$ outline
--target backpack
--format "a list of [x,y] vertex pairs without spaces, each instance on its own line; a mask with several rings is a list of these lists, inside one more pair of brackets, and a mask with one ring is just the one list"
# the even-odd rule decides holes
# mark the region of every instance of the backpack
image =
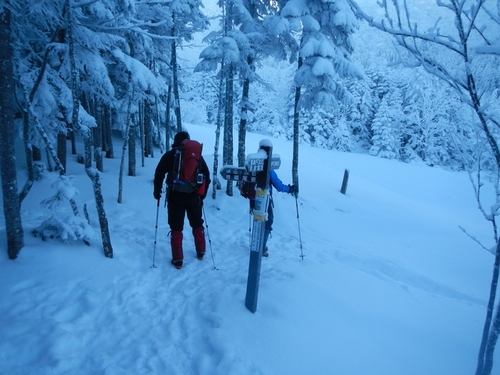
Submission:
[[254,182],[250,182],[244,181],[241,186],[240,189],[240,193],[244,198],[251,199],[251,200],[255,199],[255,191],[256,183]]
[[200,195],[204,195],[205,180],[204,176],[200,171],[200,162],[202,150],[202,144],[194,140],[185,139],[181,142],[179,147],[176,151],[174,157],[174,166],[172,184],[172,189],[179,192],[188,193],[195,193]]

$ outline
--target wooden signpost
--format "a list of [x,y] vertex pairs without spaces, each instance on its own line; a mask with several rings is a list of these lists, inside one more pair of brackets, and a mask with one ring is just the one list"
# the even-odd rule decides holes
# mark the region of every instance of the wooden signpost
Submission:
[[223,167],[220,173],[224,179],[234,181],[240,181],[255,182],[256,186],[255,205],[253,211],[253,223],[249,265],[245,305],[253,313],[257,310],[257,305],[260,274],[263,246],[265,226],[269,201],[269,171],[272,169],[278,169],[281,163],[280,159],[278,155],[272,156],[273,145],[269,140],[262,140],[259,144],[259,149],[257,153],[247,155],[246,167],[241,167],[227,166]]

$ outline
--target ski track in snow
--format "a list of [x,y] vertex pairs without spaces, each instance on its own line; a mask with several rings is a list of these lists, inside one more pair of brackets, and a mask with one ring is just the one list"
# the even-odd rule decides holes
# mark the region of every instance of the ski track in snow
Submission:
[[[322,262],[333,260],[351,268],[356,269],[374,276],[384,281],[388,281],[405,290],[415,288],[434,295],[474,304],[482,307],[486,306],[487,300],[460,292],[453,288],[437,281],[418,272],[413,271],[404,265],[392,260],[374,256],[370,256],[368,252],[360,253],[352,249],[341,248],[326,241],[322,249],[317,249],[317,259]],[[350,213],[343,208],[336,207],[334,210],[340,213],[341,215]],[[300,208],[303,210],[319,211],[320,209],[314,206]],[[308,236],[313,235],[309,232]]]
[[386,259],[377,258],[364,256],[360,256],[348,251],[336,249],[333,253],[334,258],[339,262],[350,267],[355,268],[384,280],[393,282],[396,285],[406,290],[410,288],[415,288],[431,294],[444,297],[475,304],[481,306],[486,306],[486,301],[482,299],[462,293],[448,286],[444,285],[429,278],[424,275],[416,273],[407,269],[401,265]]

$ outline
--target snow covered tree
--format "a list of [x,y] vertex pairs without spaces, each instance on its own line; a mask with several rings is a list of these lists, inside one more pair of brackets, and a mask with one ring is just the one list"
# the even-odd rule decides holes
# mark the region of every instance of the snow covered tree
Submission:
[[372,130],[373,134],[372,139],[373,144],[370,149],[370,155],[391,159],[394,159],[398,157],[398,142],[397,131],[394,125],[394,120],[391,114],[391,107],[387,96],[383,98],[378,111],[376,114],[372,124]]
[[[479,125],[480,137],[486,140],[496,165],[495,175],[499,176],[500,166],[500,138],[497,130],[500,124],[500,116],[496,110],[494,90],[498,88],[499,76],[498,65],[500,53],[498,36],[500,31],[500,12],[495,1],[479,0],[468,1],[460,0],[451,0],[439,1],[431,11],[426,7],[427,16],[419,18],[419,8],[413,8],[406,2],[397,0],[379,3],[384,7],[383,20],[378,20],[364,12],[354,0],[348,0],[358,15],[365,19],[370,25],[394,36],[396,41],[410,57],[400,60],[410,66],[420,66],[446,83],[471,107]],[[492,223],[496,241],[496,249],[494,269],[482,340],[479,351],[476,375],[490,375],[493,364],[493,354],[500,329],[500,305],[498,309],[497,318],[493,321],[493,313],[500,270],[500,242],[496,229],[496,220],[500,203],[500,189],[491,210],[483,210],[486,219]],[[482,192],[478,180],[476,193]],[[429,13],[434,18],[429,20]]]
[[[67,87],[61,83],[57,73],[58,65],[58,43],[65,37],[61,26],[62,8],[61,4],[48,1],[41,1],[34,5],[27,1],[19,0],[11,3],[16,17],[12,27],[15,32],[15,37],[13,61],[17,92],[16,99],[20,106],[23,117],[23,136],[28,174],[28,180],[22,190],[22,198],[27,195],[31,188],[34,177],[34,163],[39,150],[45,145],[48,157],[47,162],[52,158],[59,173],[65,173],[65,153],[59,150],[62,146],[54,147],[57,141],[67,134],[67,121],[65,111],[64,98],[67,94]],[[45,17],[40,17],[41,12]]]
[[12,64],[13,52],[11,45],[12,41],[11,34],[11,12],[9,2],[0,2],[0,74],[2,78],[0,82],[0,90],[2,94],[0,98],[0,118],[1,122],[0,131],[0,169],[2,182],[3,204],[6,229],[7,243],[7,252],[10,259],[15,259],[21,249],[24,245],[24,234],[21,217],[20,208],[20,198],[18,193],[15,151],[15,141],[17,132],[15,118],[15,87],[13,78],[13,68]]
[[373,91],[371,89],[372,81],[367,77],[364,79],[346,79],[346,86],[353,98],[352,103],[345,106],[346,116],[346,120],[354,141],[365,148],[369,148],[371,140],[371,125],[375,111]]
[[352,51],[352,44],[351,35],[357,27],[357,21],[347,3],[343,0],[330,1],[314,0],[301,1],[297,0],[290,0],[282,3],[278,2],[278,6],[281,10],[279,17],[273,18],[271,24],[275,33],[285,39],[293,33],[300,33],[300,43],[297,70],[295,74],[294,127],[294,150],[292,170],[293,183],[298,185],[298,151],[299,129],[299,113],[303,110],[311,110],[319,107],[325,109],[325,113],[337,110],[339,101],[345,103],[350,100],[350,96],[342,83],[342,78],[351,77],[361,77],[361,72],[349,60],[349,55]]
[[[237,43],[231,35],[234,26],[233,11],[233,6],[232,2],[223,2],[219,4],[223,10],[224,14],[221,21],[221,30],[211,33],[203,40],[211,44],[201,52],[200,57],[201,60],[195,68],[195,72],[218,70],[219,63],[220,87],[219,111],[216,135],[218,139],[218,132],[221,126],[220,122],[224,122],[223,141],[223,164],[228,165],[233,165],[233,124],[234,84],[235,66],[240,60],[240,51]],[[227,195],[232,196],[233,187],[231,181],[227,181],[226,190]],[[216,148],[213,153],[218,156],[218,143],[216,140]],[[214,160],[214,174],[215,176],[217,167]],[[215,189],[212,196],[215,198]]]
[[306,143],[314,146],[328,149],[332,149],[340,151],[349,152],[353,150],[354,146],[351,136],[350,130],[347,123],[345,114],[342,110],[334,113],[326,111],[325,108],[317,107],[310,111],[303,111],[302,115],[302,122],[301,131],[299,135],[301,140]]
[[[203,41],[211,44],[201,52],[200,57],[201,61],[197,65],[194,70],[195,72],[210,71],[216,70],[220,62],[220,67],[218,75],[219,79],[218,96],[218,107],[217,111],[214,153],[214,159],[213,174],[214,178],[212,198],[215,199],[216,195],[217,186],[220,186],[217,176],[219,157],[219,148],[220,130],[222,126],[222,122],[226,123],[227,101],[228,92],[226,87],[229,73],[227,66],[232,64],[239,59],[239,52],[236,44],[233,39],[226,37],[220,37],[220,32],[215,32],[208,35]],[[232,132],[232,124],[230,128],[224,127],[223,140],[223,164],[232,164],[232,144],[228,145],[228,132]],[[230,147],[231,160],[227,161]],[[226,22],[225,17],[222,22]],[[224,24],[222,29],[225,30]]]
[[57,191],[53,196],[42,201],[41,206],[49,210],[50,216],[39,226],[32,231],[33,235],[41,237],[43,240],[50,239],[59,239],[64,242],[70,240],[81,240],[88,245],[89,241],[95,237],[95,232],[89,223],[83,218],[79,216],[75,216],[71,210],[67,210],[64,204],[74,200],[75,195],[79,193],[74,186],[73,177],[61,176],[51,186]]
[[105,211],[101,188],[100,175],[98,171],[92,168],[91,159],[92,161],[91,150],[91,139],[90,128],[94,124],[86,125],[84,118],[80,119],[80,107],[78,78],[79,74],[77,68],[75,54],[74,22],[72,9],[71,0],[66,0],[65,5],[65,10],[67,19],[66,28],[67,32],[68,52],[70,63],[71,80],[70,81],[73,105],[72,112],[72,123],[75,129],[77,129],[82,136],[84,141],[85,153],[85,169],[87,174],[92,181],[101,231],[101,237],[104,253],[106,257],[113,258],[113,249],[111,243],[107,217]]
[[[250,86],[259,79],[256,74],[256,68],[267,56],[278,56],[282,59],[285,55],[283,46],[284,44],[273,28],[272,22],[266,23],[268,15],[278,12],[277,3],[269,3],[250,0],[232,0],[219,3],[224,12],[221,30],[208,36],[206,40],[213,44],[202,52],[200,56],[203,60],[196,66],[196,71],[217,69],[217,64],[221,62],[221,72],[226,76],[238,77],[242,88],[239,112],[238,150],[237,157],[239,166],[243,166],[245,161],[245,140],[252,99]],[[233,104],[236,97],[235,91],[231,90],[233,79],[226,80],[225,87],[226,91],[224,103],[226,124],[232,116]],[[235,53],[230,63],[227,58],[222,62],[222,49],[225,46]],[[231,149],[232,139],[230,133],[233,129],[228,129],[225,124],[225,134],[224,143]],[[232,163],[232,152],[225,148],[227,157],[225,163]],[[227,193],[232,195],[229,188]]]
[[350,129],[344,107],[341,107],[339,111],[335,113],[332,117],[332,121],[333,127],[329,141],[331,145],[331,149],[345,152],[349,152],[353,151],[354,147],[354,143],[352,137],[351,129]]

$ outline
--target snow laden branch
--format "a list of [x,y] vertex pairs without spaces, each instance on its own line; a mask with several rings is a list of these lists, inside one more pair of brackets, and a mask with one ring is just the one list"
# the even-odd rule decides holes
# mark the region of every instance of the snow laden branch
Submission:
[[[426,33],[422,33],[418,31],[417,25],[411,26],[410,23],[408,29],[403,29],[400,22],[397,23],[401,26],[397,28],[392,26],[393,22],[387,10],[385,16],[389,18],[385,20],[376,20],[363,11],[355,1],[351,0],[347,0],[354,10],[356,14],[367,22],[371,26],[394,36],[402,38],[411,38],[420,39],[424,41],[435,43],[452,51],[459,54],[463,54],[459,41],[450,36],[440,34],[437,25],[431,29]],[[388,21],[389,25],[386,24]]]

